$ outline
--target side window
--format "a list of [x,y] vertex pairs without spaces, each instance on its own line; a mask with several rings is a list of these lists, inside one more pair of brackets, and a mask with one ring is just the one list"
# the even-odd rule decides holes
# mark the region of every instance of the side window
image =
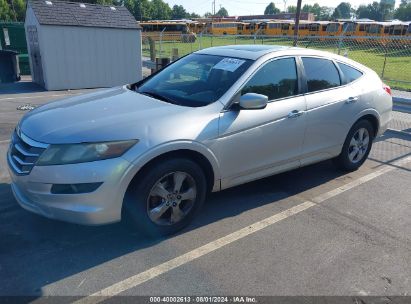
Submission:
[[270,101],[271,100],[292,96],[298,94],[298,82],[295,58],[286,58],[272,61],[266,64],[259,70],[254,75],[246,84],[241,91],[241,95],[248,93],[256,93],[266,95]]
[[326,59],[314,58],[310,58],[306,57],[302,59],[303,63],[307,80],[308,92],[318,91],[335,87],[340,86],[341,82],[339,74],[337,69],[332,61]]
[[338,64],[340,68],[344,75],[347,82],[348,83],[352,82],[357,79],[363,75],[363,73],[358,70],[347,65],[339,62]]

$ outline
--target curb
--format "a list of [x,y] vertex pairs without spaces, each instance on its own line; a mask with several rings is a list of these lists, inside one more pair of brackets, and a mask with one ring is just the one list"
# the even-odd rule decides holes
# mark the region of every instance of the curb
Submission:
[[411,138],[411,133],[405,132],[400,130],[389,128],[387,128],[387,131],[395,133],[406,137]]
[[409,98],[397,97],[393,96],[393,102],[396,103],[403,105],[407,105],[411,106],[411,98]]

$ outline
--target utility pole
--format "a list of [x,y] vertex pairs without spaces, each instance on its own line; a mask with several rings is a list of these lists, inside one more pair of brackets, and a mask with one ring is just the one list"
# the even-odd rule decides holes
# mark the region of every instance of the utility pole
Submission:
[[294,39],[293,46],[297,46],[298,38],[298,34],[300,18],[301,8],[302,0],[298,0],[297,5],[297,7],[295,19],[294,35]]
[[284,12],[287,12],[287,0],[283,0],[284,4]]

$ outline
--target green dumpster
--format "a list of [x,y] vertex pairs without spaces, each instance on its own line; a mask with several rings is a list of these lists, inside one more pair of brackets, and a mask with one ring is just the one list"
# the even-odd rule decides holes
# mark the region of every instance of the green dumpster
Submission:
[[20,54],[18,55],[19,63],[20,75],[31,75],[30,67],[29,58],[28,54]]
[[23,22],[10,22],[0,21],[0,49],[6,50],[10,50],[15,51],[19,53],[18,57],[20,73],[22,75],[30,75],[30,70],[27,45],[24,24]]
[[18,53],[14,51],[4,50],[0,50],[0,83],[6,83],[18,81],[20,80],[20,76],[18,62],[18,56],[17,58]]
[[24,23],[22,22],[5,22],[0,21],[0,39],[1,49],[6,50],[11,50],[16,51],[21,54],[28,54],[25,32]]

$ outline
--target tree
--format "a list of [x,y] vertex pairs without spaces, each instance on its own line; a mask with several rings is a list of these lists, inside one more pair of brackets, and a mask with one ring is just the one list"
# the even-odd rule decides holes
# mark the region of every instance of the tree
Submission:
[[162,0],[152,0],[151,3],[151,18],[155,20],[167,20],[171,18],[171,15],[172,11],[168,4],[166,3]]
[[320,15],[316,18],[319,20],[324,21],[331,20],[331,17],[334,9],[332,7],[322,6],[320,11]]
[[147,0],[124,0],[124,6],[132,13],[136,20],[141,21],[145,21],[151,19],[151,3]]
[[[97,0],[95,1],[89,1],[87,2],[92,3],[106,5],[115,5],[121,4],[119,3],[116,2],[118,1],[108,0]],[[122,4],[123,4],[122,2],[121,5]]]
[[394,14],[394,18],[404,21],[410,21],[411,19],[411,1],[409,0],[402,0],[400,6],[396,9]]
[[265,9],[264,13],[265,15],[276,14],[280,13],[280,9],[276,8],[274,3],[272,1]]
[[[390,0],[382,0],[379,2],[375,1],[367,6],[361,4],[356,11],[357,18],[366,18],[374,20],[379,21],[389,20],[393,18],[394,14],[394,1]],[[405,1],[402,1],[401,4],[405,3]]]
[[347,2],[341,2],[335,9],[333,15],[332,13],[332,18],[335,19],[347,19],[351,18],[351,4]]
[[375,1],[373,3],[366,6],[364,5],[360,5],[357,10],[356,13],[358,18],[360,19],[367,18],[373,20],[377,20],[377,21],[381,20],[381,16],[379,10],[379,3]]
[[0,20],[9,21],[11,20],[11,11],[9,6],[6,0],[0,0]]
[[189,14],[189,18],[200,18],[201,16],[193,12],[194,13]]
[[287,12],[290,13],[296,13],[297,7],[292,5],[287,7]]
[[395,0],[381,0],[379,6],[379,10],[381,14],[382,17],[381,18],[382,21],[386,20],[390,20],[393,18],[394,12]]
[[229,16],[228,11],[223,7],[221,7],[216,14],[218,16],[225,17]]
[[25,20],[26,2],[25,0],[13,0],[13,4],[15,12],[15,19],[18,21],[22,22]]
[[302,7],[302,11],[304,12],[313,13],[316,17],[317,20],[321,14],[322,7],[317,3],[313,4],[315,5],[306,4]]
[[185,9],[182,5],[174,5],[172,9],[171,18],[174,19],[183,19],[189,17],[189,15]]
[[302,8],[301,9],[302,12],[310,12],[312,7],[312,5],[308,4],[304,4]]

